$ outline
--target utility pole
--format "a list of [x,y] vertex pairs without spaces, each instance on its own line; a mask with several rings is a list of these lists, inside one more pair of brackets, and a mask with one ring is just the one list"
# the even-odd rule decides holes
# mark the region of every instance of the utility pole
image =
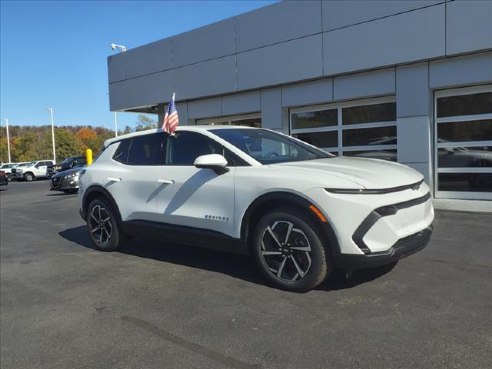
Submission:
[[8,162],[11,163],[10,143],[9,130],[9,120],[5,118],[6,128],[7,143],[8,157]]
[[55,142],[54,125],[53,112],[53,108],[48,108],[45,110],[49,110],[50,112],[51,123],[52,133],[52,140],[53,156],[53,160],[55,164],[56,162],[56,155]]

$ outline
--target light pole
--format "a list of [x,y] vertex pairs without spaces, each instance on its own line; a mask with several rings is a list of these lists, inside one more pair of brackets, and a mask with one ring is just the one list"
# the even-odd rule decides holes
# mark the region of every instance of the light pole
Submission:
[[[121,52],[125,52],[127,51],[127,47],[126,46],[113,43],[111,43],[111,49],[114,50],[118,49],[120,53]],[[115,110],[114,115],[114,123],[115,137],[119,136],[118,135],[117,126],[117,114]]]
[[54,125],[53,112],[53,108],[48,108],[45,110],[49,110],[50,112],[51,123],[52,133],[52,138],[53,156],[53,160],[55,164],[56,162],[56,157],[55,142]]
[[9,120],[5,118],[6,128],[7,143],[8,157],[8,162],[11,163],[10,143],[9,130]]
[[114,125],[115,137],[118,137],[117,122],[117,113],[115,110],[114,115]]

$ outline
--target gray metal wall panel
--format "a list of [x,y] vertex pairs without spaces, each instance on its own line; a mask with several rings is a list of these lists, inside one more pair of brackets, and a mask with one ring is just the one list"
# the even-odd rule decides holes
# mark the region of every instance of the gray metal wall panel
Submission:
[[165,101],[169,101],[173,92],[173,71],[166,71],[146,76],[125,80],[124,84],[126,89],[126,103],[128,108],[133,108],[152,105],[156,105]]
[[185,103],[177,103],[176,106],[178,112],[179,120],[179,124],[185,126],[185,125],[189,125],[188,108],[188,103],[184,102]]
[[235,40],[234,19],[228,19],[223,21],[216,23],[182,34],[176,36],[172,38],[172,50],[174,66],[177,67],[220,57],[233,54],[236,52]]
[[492,52],[487,52],[468,56],[457,57],[436,61],[430,62],[429,78],[429,84],[431,88],[441,88],[471,84],[492,82]]
[[443,56],[445,52],[445,5],[439,5],[406,13],[351,27],[323,33],[324,75],[331,75],[418,60]]
[[362,73],[334,78],[334,100],[340,100],[375,96],[386,95],[395,93],[395,69],[393,68]]
[[328,102],[333,100],[333,80],[331,79],[325,79],[319,80],[284,86],[282,88],[282,106],[287,106],[291,107],[296,106],[314,104]]
[[218,117],[222,115],[221,108],[221,100],[221,97],[211,98],[188,102],[188,119],[196,119],[212,117]]
[[249,92],[224,96],[222,98],[222,115],[230,115],[246,113],[257,112],[261,110],[261,100],[260,91]]
[[117,55],[112,55],[107,58],[108,72],[108,79],[109,83],[111,83],[120,81],[124,80],[125,76],[124,77],[123,55],[121,54],[115,54]]
[[431,133],[429,115],[425,115],[423,116],[419,116],[400,118],[397,119],[398,162],[405,163],[427,163],[431,161]]
[[236,36],[238,52],[254,49],[260,47],[309,35],[321,32],[321,24],[320,20],[321,4],[319,0],[315,1],[286,1],[259,9],[236,17]]
[[484,49],[492,48],[492,1],[456,1],[446,4],[446,50],[448,55]]
[[275,45],[238,54],[238,90],[256,88],[267,85],[272,85],[291,82],[318,77],[322,75],[322,66],[321,35],[316,35]]
[[408,117],[429,114],[430,110],[429,77],[428,79],[429,72],[428,63],[426,62],[396,68],[396,86],[397,108],[397,117]]
[[266,128],[282,130],[283,126],[282,121],[281,91],[280,88],[272,88],[274,89],[261,90],[261,111],[262,127]]
[[331,1],[323,1],[322,8],[323,31],[331,30],[373,20],[379,18],[388,16],[403,12],[436,4],[444,1],[442,0],[431,1],[425,0],[403,1],[371,0],[361,1],[363,0],[353,1]]
[[122,54],[124,57],[124,70],[125,78],[131,78],[171,69],[173,67],[171,55],[171,43],[169,39],[165,39],[133,49],[130,49]]
[[125,86],[125,82],[120,82],[116,83],[109,84],[109,99],[110,111],[122,110],[127,108],[126,99]]
[[233,92],[236,92],[236,65],[235,56],[230,56],[196,64],[185,67],[175,69],[175,84],[177,99],[182,100]]

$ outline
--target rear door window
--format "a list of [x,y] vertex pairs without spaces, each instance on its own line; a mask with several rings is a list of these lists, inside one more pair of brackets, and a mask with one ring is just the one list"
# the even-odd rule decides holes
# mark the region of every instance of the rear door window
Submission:
[[161,165],[165,164],[166,143],[167,133],[162,132],[157,133],[134,137],[131,141],[129,149],[127,164],[132,165],[142,165],[144,166]]

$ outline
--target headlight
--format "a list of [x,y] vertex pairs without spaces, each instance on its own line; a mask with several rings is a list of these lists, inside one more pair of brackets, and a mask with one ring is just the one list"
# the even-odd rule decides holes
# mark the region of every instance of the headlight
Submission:
[[64,176],[65,180],[66,179],[74,178],[79,176],[79,172],[75,172],[77,173],[74,173]]
[[419,189],[423,182],[423,179],[415,183],[390,188],[374,189],[354,189],[332,188],[324,188],[327,192],[339,194],[385,194],[395,192],[403,191],[408,189],[417,190]]
[[340,194],[377,194],[381,193],[381,190],[361,189],[351,189],[331,188],[325,188],[326,191],[331,193]]

